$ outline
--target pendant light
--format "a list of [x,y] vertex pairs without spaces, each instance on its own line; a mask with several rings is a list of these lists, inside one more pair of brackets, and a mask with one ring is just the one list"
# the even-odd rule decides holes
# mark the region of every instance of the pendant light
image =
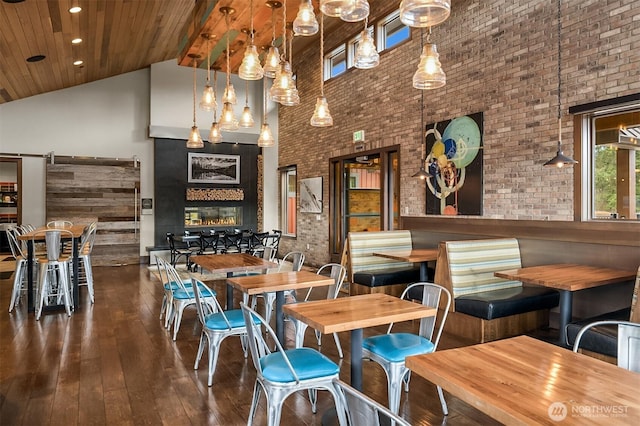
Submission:
[[[299,93],[296,86],[296,82],[293,78],[293,76],[291,73],[291,86],[283,98],[281,98],[280,103],[285,106],[295,106],[300,104],[300,98]],[[292,49],[293,31],[289,39],[288,53],[289,51],[289,63],[291,67],[293,63],[292,60]],[[293,29],[292,25],[287,25],[287,29]]]
[[267,55],[265,59],[265,63],[263,68],[265,76],[271,78],[275,78],[277,72],[279,68],[280,60],[280,56],[278,48],[275,45],[275,10],[282,7],[282,3],[278,1],[273,1],[271,0],[266,2],[267,7],[271,8],[272,18],[272,40]]
[[368,19],[365,17],[365,24],[359,41],[358,42],[355,57],[354,67],[361,69],[370,69],[378,66],[380,62],[380,58],[373,39],[368,28]]
[[279,68],[270,91],[270,96],[273,101],[286,105],[287,101],[292,98],[293,94],[292,92],[295,86],[292,76],[292,73],[290,63],[286,60],[287,46],[286,14],[286,2],[283,2],[283,53]]
[[212,111],[217,108],[217,104],[215,96],[215,92],[210,84],[210,57],[209,42],[210,34],[202,34],[202,37],[206,39],[207,63],[207,78],[204,90],[201,99],[199,106],[201,110],[208,111]]
[[245,105],[239,121],[239,127],[250,128],[254,126],[255,122],[248,103],[248,96],[249,90],[248,81],[245,81]]
[[413,87],[417,89],[434,89],[442,87],[446,84],[446,75],[442,69],[435,43],[430,42],[431,32],[431,27],[429,27],[429,33],[427,37],[427,43],[423,45],[423,48],[418,68],[413,77]]
[[230,70],[229,29],[229,15],[235,12],[234,8],[226,7],[221,7],[219,11],[225,15],[225,19],[227,31],[226,38],[226,86],[223,98],[224,103],[221,115],[219,126],[221,130],[234,131],[238,129],[238,123],[233,110],[233,104],[236,102],[235,97],[235,92],[230,82],[231,68]]
[[340,16],[341,19],[347,22],[357,22],[361,21],[369,16],[370,7],[367,0],[353,0],[353,7],[349,9],[342,9]]
[[557,152],[555,157],[545,163],[544,166],[554,166],[561,168],[565,165],[572,165],[577,163],[577,161],[564,155],[562,149],[561,135],[562,131],[561,112],[561,0],[557,0],[557,42],[558,52],[557,75],[558,84],[557,91],[557,107],[558,129],[558,133]]
[[[219,143],[222,139],[221,132],[217,120],[217,107],[212,111],[214,112],[212,125],[210,131],[208,139],[210,143]],[[214,92],[217,92],[217,69],[214,69]]]
[[323,36],[324,30],[324,15],[321,15],[320,24],[320,87],[321,91],[320,95],[317,99],[313,115],[310,120],[311,126],[318,127],[328,127],[333,125],[333,119],[330,113],[327,101],[324,95],[324,74],[323,70],[324,66],[324,58],[323,54],[324,46]]
[[258,80],[263,79],[264,71],[260,63],[260,61],[254,41],[253,5],[253,0],[250,0],[250,7],[251,22],[250,29],[250,42],[245,51],[242,63],[239,69],[239,78],[246,80]]
[[449,17],[451,8],[451,0],[402,0],[399,7],[401,23],[411,27],[422,27],[424,28],[434,26],[443,22]]
[[196,79],[197,59],[201,56],[193,54],[189,54],[189,56],[193,61],[193,125],[190,132],[189,137],[186,143],[186,147],[189,149],[203,148],[204,144],[199,131],[196,125]]
[[319,29],[319,25],[315,15],[313,6],[310,0],[302,0],[296,17],[293,23],[293,31],[296,36],[311,36],[316,34]]
[[266,81],[263,80],[263,119],[260,134],[257,143],[258,147],[272,147],[275,142],[270,128],[267,122],[267,104]]
[[322,13],[328,16],[333,17],[341,17],[342,12],[346,13],[350,12],[355,6],[355,0],[320,0],[320,9]]

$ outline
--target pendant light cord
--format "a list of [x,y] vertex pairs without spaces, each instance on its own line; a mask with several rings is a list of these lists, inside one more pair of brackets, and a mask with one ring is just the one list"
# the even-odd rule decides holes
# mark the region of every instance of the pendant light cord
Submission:
[[274,47],[275,47],[275,7],[272,6],[271,8],[272,20],[272,39],[271,46]]
[[226,40],[226,82],[227,96],[230,83],[230,63],[229,40],[229,13],[228,10],[225,14],[225,21],[227,29]]
[[250,12],[251,18],[250,27],[250,31],[251,45],[254,45],[254,21],[253,4],[253,0],[251,0],[250,3]]
[[561,117],[561,0],[556,1],[558,5],[557,16],[557,33],[558,55],[558,69],[557,69],[558,87],[557,95],[558,101],[558,117],[559,121]]
[[195,57],[193,60],[193,125],[196,126],[196,67],[197,63]]
[[207,84],[210,84],[210,58],[209,39],[209,35],[208,33],[206,39],[207,59]]
[[[420,103],[421,107],[420,113],[421,117],[421,126],[420,135],[422,135],[421,148],[421,166],[424,167],[426,160],[426,135],[424,123],[424,90],[421,90],[421,99]],[[421,27],[421,47],[420,52],[422,52],[424,45],[424,28]],[[431,27],[429,27],[429,34],[431,30]]]
[[287,55],[287,46],[286,25],[286,0],[284,0],[283,3],[283,55],[282,53],[283,61],[286,61]]
[[324,43],[323,37],[324,31],[324,14],[321,12],[320,29],[320,80],[321,96],[324,97],[324,63],[323,59]]
[[[218,93],[217,92],[217,69],[214,69],[214,94]],[[214,122],[217,122],[217,108],[218,107],[214,108]]]

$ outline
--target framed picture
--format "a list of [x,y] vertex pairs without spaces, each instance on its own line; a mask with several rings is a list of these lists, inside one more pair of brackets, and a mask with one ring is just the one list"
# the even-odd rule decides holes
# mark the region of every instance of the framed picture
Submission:
[[300,182],[300,211],[308,213],[322,213],[322,177],[302,179]]
[[193,183],[240,184],[240,155],[234,155],[214,154],[200,153],[188,153],[188,182]]

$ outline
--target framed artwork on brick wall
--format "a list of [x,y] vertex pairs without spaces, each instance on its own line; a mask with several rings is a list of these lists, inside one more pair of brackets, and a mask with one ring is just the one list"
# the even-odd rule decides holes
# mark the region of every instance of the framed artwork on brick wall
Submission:
[[304,213],[322,213],[322,177],[302,179],[300,185],[300,211]]
[[428,124],[425,129],[426,151],[427,155],[425,168],[429,175],[426,181],[426,213],[436,215],[482,215],[483,177],[483,113],[479,112],[474,114],[458,117],[438,123]]
[[240,184],[240,155],[234,155],[196,153],[188,152],[188,182],[193,183]]

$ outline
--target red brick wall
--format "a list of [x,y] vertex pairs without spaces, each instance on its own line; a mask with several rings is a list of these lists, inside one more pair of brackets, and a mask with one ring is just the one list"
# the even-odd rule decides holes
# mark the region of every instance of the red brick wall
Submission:
[[[437,45],[448,82],[443,88],[425,92],[424,124],[484,111],[484,217],[523,220],[573,220],[573,168],[543,168],[542,164],[554,155],[557,141],[557,2],[552,0],[454,0],[450,19],[433,29],[432,39]],[[302,103],[295,107],[279,107],[279,165],[297,164],[298,179],[324,176],[324,209],[321,215],[298,213],[298,238],[282,242],[283,250],[296,248],[307,251],[307,257],[321,263],[328,260],[329,210],[329,158],[353,153],[352,132],[364,129],[368,148],[401,144],[401,212],[406,215],[425,215],[425,182],[410,177],[419,167],[421,133],[420,92],[411,86],[420,55],[420,29],[412,29],[412,40],[382,55],[380,67],[369,70],[352,69],[345,74],[325,83],[325,92],[335,124],[329,128],[313,128],[309,123],[320,88],[318,47],[309,49],[292,59]],[[565,154],[573,155],[572,120],[566,110],[571,106],[640,92],[640,0],[564,0],[562,8],[562,73],[563,145]],[[325,53],[361,30],[362,24],[342,23],[325,36]],[[374,0],[370,2],[373,18],[389,10],[390,2]],[[338,18],[324,18],[326,23]]]

